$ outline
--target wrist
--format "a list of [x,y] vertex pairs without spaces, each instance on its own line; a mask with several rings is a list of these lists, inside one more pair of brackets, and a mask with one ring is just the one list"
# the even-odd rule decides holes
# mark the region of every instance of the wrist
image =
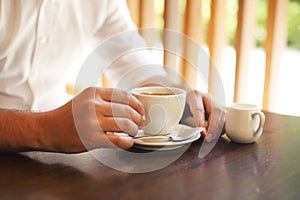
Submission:
[[44,145],[45,138],[43,138],[45,134],[46,127],[47,121],[47,116],[45,113],[41,112],[31,112],[26,116],[27,126],[23,132],[22,130],[22,137],[20,138],[23,138],[24,148],[27,150],[42,150],[42,149],[45,144]]
[[17,152],[31,150],[38,148],[38,144],[39,138],[37,137],[39,132],[38,127],[38,118],[35,113],[32,113],[27,111],[23,111],[9,110],[1,109],[0,112],[0,152]]

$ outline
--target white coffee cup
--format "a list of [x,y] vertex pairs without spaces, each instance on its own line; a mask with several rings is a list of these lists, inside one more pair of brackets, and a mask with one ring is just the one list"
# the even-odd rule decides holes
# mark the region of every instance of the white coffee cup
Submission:
[[236,103],[230,107],[227,116],[225,124],[225,131],[228,137],[233,141],[239,143],[252,143],[259,139],[262,134],[263,126],[265,122],[265,116],[258,106],[250,104]]
[[145,134],[154,135],[164,135],[168,133],[172,127],[176,126],[179,122],[183,114],[185,106],[186,98],[186,91],[182,89],[178,88],[170,87],[155,86],[151,87],[142,87],[134,89],[131,92],[136,98],[140,100],[144,107],[145,111],[145,125],[143,129]]

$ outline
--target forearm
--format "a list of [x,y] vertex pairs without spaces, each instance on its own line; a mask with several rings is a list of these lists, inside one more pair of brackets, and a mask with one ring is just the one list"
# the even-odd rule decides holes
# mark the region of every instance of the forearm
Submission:
[[41,133],[40,126],[43,120],[39,117],[40,113],[35,113],[24,111],[18,111],[12,110],[0,109],[0,152],[16,152],[30,150],[39,149],[40,143],[39,133]]

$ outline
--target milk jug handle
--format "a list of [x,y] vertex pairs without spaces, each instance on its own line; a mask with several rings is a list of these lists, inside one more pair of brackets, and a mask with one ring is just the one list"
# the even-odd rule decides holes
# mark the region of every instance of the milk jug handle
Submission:
[[265,121],[265,117],[264,113],[260,111],[255,111],[257,112],[252,113],[252,119],[254,119],[256,115],[257,116],[259,117],[259,125],[257,129],[254,133],[253,135],[255,139],[261,135],[262,131]]

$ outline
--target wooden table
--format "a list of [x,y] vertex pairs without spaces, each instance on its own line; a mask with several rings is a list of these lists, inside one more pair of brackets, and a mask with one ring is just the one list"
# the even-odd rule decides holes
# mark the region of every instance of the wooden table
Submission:
[[146,173],[125,173],[108,167],[100,162],[88,153],[76,154],[64,154],[37,152],[30,152],[19,154],[0,154],[0,199],[99,199],[233,199],[299,199],[300,195],[300,118],[269,113],[266,113],[266,122],[263,135],[256,143],[247,145],[232,143],[224,136],[220,139],[211,153],[204,159],[198,159],[199,148],[204,139],[194,142],[180,158],[170,165],[162,169]]

